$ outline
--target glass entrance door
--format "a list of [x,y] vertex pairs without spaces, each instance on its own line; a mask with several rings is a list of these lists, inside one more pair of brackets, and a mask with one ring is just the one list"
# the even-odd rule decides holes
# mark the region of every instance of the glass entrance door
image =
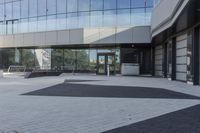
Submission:
[[109,65],[110,74],[113,75],[114,75],[116,71],[115,68],[115,54],[113,53],[98,53],[97,56],[97,74],[104,75],[108,74],[107,73],[107,69],[109,68],[107,68]]

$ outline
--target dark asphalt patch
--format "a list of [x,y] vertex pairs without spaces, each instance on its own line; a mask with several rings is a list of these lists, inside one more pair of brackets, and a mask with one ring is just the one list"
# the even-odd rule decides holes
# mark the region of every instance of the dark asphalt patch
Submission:
[[95,85],[75,84],[69,84],[63,83],[65,84],[60,84],[46,88],[27,93],[21,95],[26,95],[45,96],[57,96],[76,97],[95,97],[114,98],[152,98],[181,99],[199,99],[199,97],[194,96],[177,92],[172,91],[159,88],[136,87],[114,86],[107,86]]
[[147,120],[141,122],[126,126],[115,129],[109,131],[103,132],[105,133],[200,133],[200,105],[198,105],[189,108],[174,112],[161,116],[157,117]]

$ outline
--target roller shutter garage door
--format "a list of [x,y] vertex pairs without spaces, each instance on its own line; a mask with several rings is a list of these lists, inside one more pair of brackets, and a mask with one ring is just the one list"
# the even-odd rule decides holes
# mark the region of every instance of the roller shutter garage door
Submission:
[[162,72],[162,68],[163,56],[163,49],[162,45],[158,45],[160,46],[156,46],[155,49],[155,76],[163,76]]
[[176,79],[182,81],[187,81],[187,34],[183,34],[185,35],[178,36],[176,39]]

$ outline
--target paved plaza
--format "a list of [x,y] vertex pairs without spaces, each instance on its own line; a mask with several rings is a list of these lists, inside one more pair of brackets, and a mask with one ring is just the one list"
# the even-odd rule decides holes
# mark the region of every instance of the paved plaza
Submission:
[[188,85],[184,83],[175,81],[170,81],[161,78],[141,77],[126,77],[118,76],[112,77],[78,74],[74,75],[68,74],[64,74],[58,77],[48,77],[25,79],[21,76],[6,75],[5,78],[0,79],[0,132],[4,133],[17,131],[19,133],[99,133],[103,132],[108,133],[127,133],[131,132],[138,133],[157,133],[174,133],[196,133],[200,132],[200,117],[199,113],[200,109],[200,87],[196,86]]

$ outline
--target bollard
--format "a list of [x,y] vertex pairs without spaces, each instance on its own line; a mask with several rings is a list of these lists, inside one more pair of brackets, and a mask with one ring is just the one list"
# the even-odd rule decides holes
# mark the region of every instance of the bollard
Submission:
[[110,74],[110,67],[111,66],[107,65],[107,75],[109,78]]

